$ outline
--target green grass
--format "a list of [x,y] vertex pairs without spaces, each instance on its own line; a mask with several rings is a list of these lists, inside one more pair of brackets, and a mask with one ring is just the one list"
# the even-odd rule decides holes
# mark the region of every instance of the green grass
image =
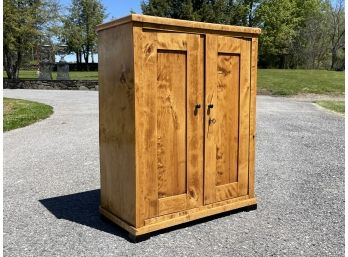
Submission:
[[38,121],[46,118],[50,116],[53,112],[53,107],[40,103],[24,100],[19,99],[3,98],[3,130],[6,131],[26,126]]
[[345,102],[343,101],[318,101],[315,103],[327,109],[337,112],[341,113],[345,113]]
[[340,72],[323,70],[291,70],[269,69],[258,69],[258,92],[273,95],[283,95],[285,96],[310,93],[315,94],[325,94],[344,95],[344,72]]
[[[98,71],[81,72],[79,71],[70,71],[69,74],[71,80],[98,80]],[[31,70],[20,70],[19,74],[19,78],[22,79],[36,79],[38,78],[37,71]],[[57,77],[57,72],[53,72],[52,74],[54,81]],[[3,71],[3,74],[4,78],[7,78],[7,75],[5,71]]]
[[[270,69],[258,69],[258,92],[266,94],[287,96],[301,94],[323,94],[344,95],[344,72],[340,72],[323,70],[292,70]],[[72,71],[70,74],[70,78],[74,80],[98,80],[98,71],[88,72],[76,72]],[[36,71],[32,71],[20,70],[20,79],[37,79]],[[56,71],[53,74],[53,79],[56,79]],[[6,73],[4,71],[4,77],[6,77]]]

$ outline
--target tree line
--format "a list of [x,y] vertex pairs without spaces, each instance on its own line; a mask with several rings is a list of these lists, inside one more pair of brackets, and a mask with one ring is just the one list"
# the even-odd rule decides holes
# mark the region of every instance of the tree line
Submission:
[[[266,68],[296,68],[344,70],[344,35],[345,31],[344,22],[344,0],[335,0],[334,3],[328,0],[149,0],[141,2],[141,7],[144,14],[157,16],[233,25],[261,27],[263,32],[260,37],[259,66]],[[25,63],[37,63],[39,45],[51,45],[54,49],[54,45],[66,44],[70,53],[75,53],[77,64],[85,63],[87,71],[89,61],[94,62],[93,54],[97,52],[97,39],[94,26],[103,22],[106,17],[106,11],[101,0],[72,0],[71,4],[68,9],[63,9],[60,5],[58,0],[3,0],[3,26],[4,30],[3,39],[3,50],[4,54],[3,65],[7,73],[8,78],[17,79],[20,67]]]
[[260,38],[259,66],[266,68],[294,68],[344,70],[344,35],[345,31],[344,22],[344,0],[331,1],[327,0],[149,0],[142,2],[141,7],[144,14],[165,17],[233,25],[261,27],[262,31]]
[[20,67],[24,64],[37,64],[41,50],[40,46],[47,45],[51,46],[50,52],[56,52],[59,45],[67,45],[67,53],[75,53],[76,57],[76,63],[81,64],[83,60],[85,67],[88,71],[88,62],[93,61],[93,54],[97,52],[97,36],[95,30],[96,25],[102,23],[106,16],[105,9],[100,0],[72,0],[71,5],[66,9],[62,8],[58,0],[4,0],[3,7],[4,24],[3,43],[4,56],[3,65],[9,79],[18,79]]

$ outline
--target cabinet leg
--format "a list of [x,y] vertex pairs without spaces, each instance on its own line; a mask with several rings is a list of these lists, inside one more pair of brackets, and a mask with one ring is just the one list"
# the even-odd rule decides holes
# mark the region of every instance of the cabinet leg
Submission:
[[257,209],[257,204],[253,204],[255,205],[251,205],[243,208],[244,211],[247,212],[252,211]]
[[128,233],[128,238],[130,242],[136,243],[148,240],[151,236],[148,234],[140,235],[136,236],[130,233]]
[[137,236],[134,235],[130,233],[128,233],[128,238],[131,242],[136,243],[137,243]]
[[106,222],[110,222],[111,221],[104,216],[105,215],[100,214],[99,215],[101,219],[102,220]]

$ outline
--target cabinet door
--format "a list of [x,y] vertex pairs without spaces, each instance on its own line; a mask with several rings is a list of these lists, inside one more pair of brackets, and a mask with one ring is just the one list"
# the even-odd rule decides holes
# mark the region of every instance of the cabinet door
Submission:
[[249,119],[250,97],[250,54],[251,40],[224,36],[207,35],[206,40],[206,93],[205,97],[206,107],[205,130],[205,171],[204,204],[208,204],[229,199],[247,195],[248,193],[248,161],[249,139]]
[[202,40],[199,35],[176,33],[155,32],[147,31],[142,36],[143,81],[138,93],[142,100],[145,109],[140,119],[144,119],[144,139],[146,152],[141,156],[144,166],[144,196],[145,218],[149,218],[176,212],[203,205],[203,114],[203,49],[201,45]]

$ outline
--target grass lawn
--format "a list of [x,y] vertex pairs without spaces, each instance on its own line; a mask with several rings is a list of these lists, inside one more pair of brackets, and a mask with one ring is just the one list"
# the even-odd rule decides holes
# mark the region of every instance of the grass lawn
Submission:
[[316,94],[327,94],[344,95],[344,72],[340,72],[323,70],[291,70],[269,69],[258,69],[258,92],[274,95],[284,95],[284,96],[309,93]]
[[[323,70],[291,70],[269,69],[258,69],[258,92],[266,94],[287,96],[291,95],[312,93],[313,94],[325,94],[344,95],[344,72],[340,72]],[[76,72],[72,71],[70,74],[70,78],[74,80],[98,80],[98,71],[88,72]],[[22,70],[20,73],[20,78],[25,79],[37,79],[36,71],[30,71]],[[53,79],[56,79],[57,74],[54,71],[53,75]],[[6,73],[4,71],[4,77],[6,77]]]
[[343,101],[318,101],[315,103],[323,107],[333,111],[341,113],[345,113],[345,102]]
[[50,116],[53,112],[53,107],[40,103],[24,100],[7,98],[3,98],[3,130],[6,131],[26,126],[38,121],[46,118]]
[[[70,79],[73,80],[98,80],[98,71],[83,72],[77,71],[71,71],[70,73],[69,71]],[[22,79],[36,79],[38,78],[37,71],[33,70],[20,70],[19,74],[19,78]],[[52,74],[54,81],[57,77],[57,72],[53,72]],[[4,78],[7,78],[7,75],[5,71],[3,71],[3,74]]]

